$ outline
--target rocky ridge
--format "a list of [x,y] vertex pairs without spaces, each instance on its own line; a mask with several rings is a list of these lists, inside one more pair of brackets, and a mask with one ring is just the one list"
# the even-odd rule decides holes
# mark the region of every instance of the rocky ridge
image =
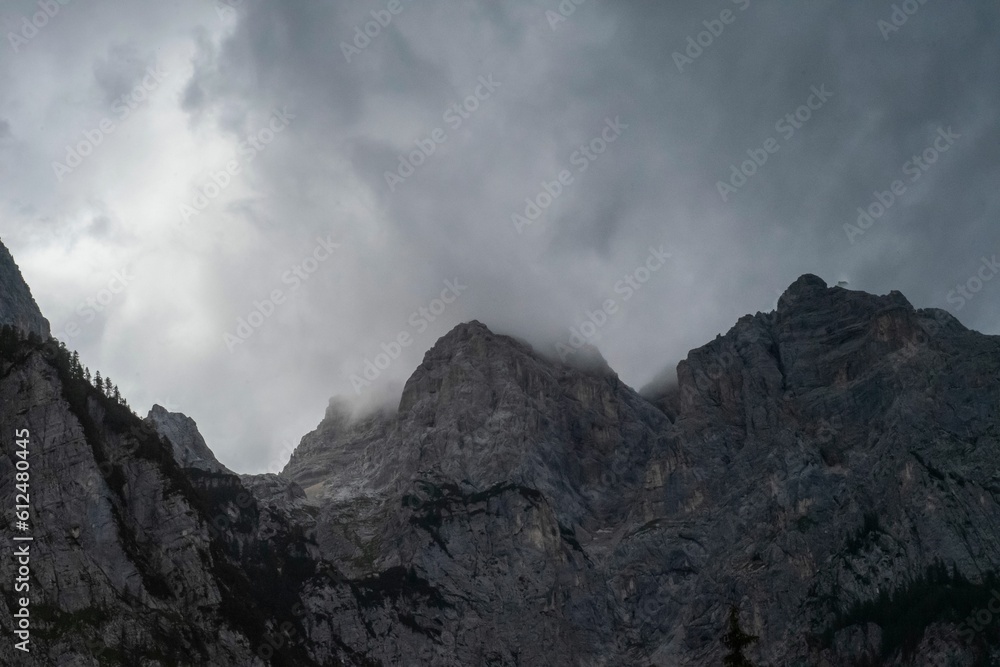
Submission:
[[32,297],[30,289],[23,279],[19,269],[8,249],[0,241],[0,325],[8,324],[26,333],[33,333],[46,340],[50,334],[49,323],[43,315]]
[[205,471],[231,473],[226,467],[219,463],[201,435],[194,420],[180,413],[169,412],[160,405],[153,405],[147,417],[156,431],[168,440],[171,445],[175,461],[183,468],[196,468]]
[[[672,386],[634,392],[603,363],[577,368],[555,362],[475,321],[458,326],[432,347],[406,384],[397,410],[354,417],[336,400],[279,475],[235,475],[216,461],[190,418],[155,407],[143,421],[67,373],[55,341],[5,340],[0,353],[0,433],[26,428],[32,433],[33,578],[34,650],[28,657],[0,645],[0,661],[34,665],[169,664],[312,665],[717,665],[728,610],[735,604],[744,629],[760,637],[746,652],[759,665],[986,665],[1000,662],[996,629],[969,620],[988,607],[1000,564],[1000,475],[994,462],[1000,439],[1000,338],[969,331],[944,311],[914,308],[898,292],[877,296],[833,287],[814,276],[802,276],[781,297],[776,312],[744,316],[728,333],[687,355]],[[0,560],[0,626],[12,626],[14,562]],[[0,460],[0,498],[14,504],[14,455],[7,444]],[[31,309],[22,303],[2,320],[35,331]]]

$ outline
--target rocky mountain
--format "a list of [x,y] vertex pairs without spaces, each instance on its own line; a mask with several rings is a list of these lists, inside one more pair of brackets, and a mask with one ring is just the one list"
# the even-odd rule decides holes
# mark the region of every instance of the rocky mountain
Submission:
[[169,412],[160,405],[153,405],[147,416],[155,431],[167,439],[171,445],[174,458],[182,468],[196,468],[205,471],[231,473],[226,467],[219,463],[201,435],[194,420],[180,413]]
[[[729,332],[688,355],[677,367],[677,382],[636,393],[602,361],[570,367],[475,322],[461,324],[434,344],[406,384],[397,409],[356,416],[336,399],[279,475],[235,475],[216,461],[190,418],[155,407],[143,421],[77,376],[59,345],[5,333],[0,339],[0,433],[6,434],[0,464],[0,499],[15,506],[16,430],[28,429],[32,518],[26,534],[5,511],[0,522],[8,535],[31,534],[31,654],[0,642],[0,663],[38,665],[372,665],[613,666],[720,665],[727,650],[721,641],[732,609],[742,630],[757,637],[743,651],[755,665],[1000,665],[1000,473],[995,462],[1000,442],[1000,338],[969,331],[944,311],[914,308],[899,292],[879,296],[828,286],[816,276],[803,276],[786,291],[774,312],[743,316]],[[0,627],[16,628],[15,559],[0,559]]]
[[0,325],[10,325],[24,332],[32,332],[43,338],[48,338],[50,334],[49,322],[43,316],[33,298],[30,289],[23,279],[19,269],[8,249],[0,241]]

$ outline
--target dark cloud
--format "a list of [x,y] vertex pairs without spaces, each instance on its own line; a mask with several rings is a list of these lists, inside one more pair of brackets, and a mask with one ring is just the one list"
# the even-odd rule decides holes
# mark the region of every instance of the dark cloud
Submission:
[[[144,6],[103,3],[76,9],[76,22],[53,24],[12,64],[0,64],[14,81],[0,96],[5,115],[19,128],[46,120],[16,158],[25,165],[3,189],[7,219],[29,231],[11,237],[49,319],[63,319],[123,261],[139,266],[134,284],[80,340],[81,354],[112,374],[136,405],[171,399],[196,419],[225,465],[247,472],[277,467],[283,447],[317,422],[330,395],[341,394],[360,402],[391,401],[430,344],[457,322],[475,318],[549,352],[609,297],[620,305],[593,341],[625,381],[639,387],[749,312],[771,309],[779,293],[802,272],[881,294],[899,288],[915,305],[949,308],[970,327],[999,333],[1000,278],[963,301],[948,297],[1000,249],[996,202],[1000,50],[996,3],[926,3],[886,38],[894,3],[777,5],[748,0],[705,3],[585,2],[553,29],[548,22],[559,3],[469,3],[450,7],[409,2],[347,59],[345,49],[385,3],[281,3],[247,0],[231,18],[208,2],[157,8],[153,25]],[[101,112],[66,101],[119,95],[153,59],[178,68],[179,75],[64,184],[52,180],[49,162]],[[414,342],[356,398],[350,378],[402,332]],[[178,205],[208,187],[234,157],[241,168],[188,226],[178,228]],[[230,353],[222,338],[277,288],[288,298]],[[906,190],[861,236],[844,231],[895,180],[905,180]],[[78,247],[91,248],[86,279],[72,281],[80,262],[63,261],[52,225],[79,230]],[[537,219],[519,234],[511,218],[548,189],[563,169],[573,176]],[[779,148],[724,202],[717,187],[770,140]],[[627,299],[615,288],[662,245],[672,258]],[[903,169],[947,128],[961,136],[913,181]],[[629,127],[582,169],[580,153],[616,117]],[[51,81],[42,76],[72,46],[94,70],[88,87],[72,64]],[[385,177],[430,139],[435,150],[391,189]],[[447,279],[468,286],[440,315],[420,316],[440,295]],[[296,282],[290,279],[327,237],[341,245]],[[820,87],[833,93],[801,123],[785,125]],[[480,87],[481,76],[500,84],[461,113],[453,111]],[[294,116],[280,133],[264,133],[276,109]],[[238,147],[250,137],[271,138],[248,158]],[[114,243],[101,236],[97,214],[114,221]],[[691,57],[679,71],[676,52]]]

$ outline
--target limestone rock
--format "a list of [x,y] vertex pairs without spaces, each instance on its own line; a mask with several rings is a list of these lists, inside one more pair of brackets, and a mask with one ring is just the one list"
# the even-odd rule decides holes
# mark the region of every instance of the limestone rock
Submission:
[[194,420],[181,413],[173,413],[158,405],[153,405],[147,417],[157,431],[170,441],[178,465],[183,468],[196,468],[212,472],[231,472],[217,460],[198,430]]
[[[969,331],[943,310],[915,308],[898,292],[880,296],[844,289],[807,274],[788,287],[774,312],[750,315],[678,364],[676,383],[640,394],[624,384],[595,353],[576,363],[562,364],[475,321],[458,326],[433,345],[406,384],[397,409],[356,416],[336,399],[279,475],[235,475],[217,462],[190,418],[155,407],[144,421],[67,376],[49,344],[26,340],[0,352],[0,434],[27,427],[32,432],[33,598],[37,653],[16,657],[9,641],[0,645],[0,662],[37,665],[76,664],[703,666],[720,664],[728,609],[736,604],[742,628],[760,638],[746,653],[759,665],[983,665],[997,662],[1000,646],[992,620],[1000,592],[1000,338]],[[0,558],[0,625],[12,624],[14,562]],[[13,507],[15,457],[6,445],[0,460],[0,501]]]
[[24,280],[17,265],[7,248],[0,241],[0,325],[5,324],[11,325],[26,333],[33,333],[46,340],[50,334],[49,322],[43,316],[33,298],[30,289]]

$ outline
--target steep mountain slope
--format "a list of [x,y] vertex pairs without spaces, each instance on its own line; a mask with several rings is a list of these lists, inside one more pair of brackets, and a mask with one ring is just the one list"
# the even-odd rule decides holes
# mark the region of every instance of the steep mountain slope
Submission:
[[[1000,588],[1000,473],[995,462],[1000,439],[1000,339],[971,332],[943,311],[914,309],[899,293],[879,296],[828,287],[818,277],[805,275],[788,288],[774,313],[751,315],[679,364],[676,386],[637,394],[600,360],[582,369],[557,363],[475,321],[459,326],[437,342],[408,380],[397,409],[356,418],[335,400],[316,430],[306,435],[281,475],[236,475],[217,462],[191,419],[155,406],[144,421],[88,384],[56,341],[46,340],[27,286],[15,297],[1,294],[0,369],[0,502],[16,505],[17,430],[30,431],[30,529],[19,529],[9,511],[0,520],[7,535],[31,535],[31,654],[0,642],[2,664],[55,665],[718,665],[728,610],[735,604],[743,628],[760,637],[746,652],[760,665],[1000,665],[991,595]],[[13,589],[18,563],[7,557],[0,560],[0,623],[9,637],[19,606]],[[15,266],[0,259],[4,286],[21,280]]]
[[[670,449],[664,430],[669,420],[605,368],[585,373],[541,359],[524,345],[473,322],[455,328],[432,348],[405,386],[397,415],[376,415],[351,426],[334,404],[318,430],[306,437],[284,474],[310,487],[321,509],[316,535],[326,557],[341,564],[353,576],[367,576],[400,565],[412,566],[441,591],[446,609],[414,624],[421,636],[396,629],[383,643],[378,656],[388,664],[398,664],[399,655],[419,655],[421,665],[443,647],[452,658],[439,664],[531,664],[570,665],[595,656],[614,654],[615,615],[600,565],[609,540],[603,533],[624,521],[643,484],[642,470],[650,451]],[[314,484],[318,471],[328,471],[326,481]],[[381,652],[389,645],[401,647],[397,653]]]
[[173,413],[158,405],[154,405],[147,416],[147,420],[151,421],[154,428],[169,441],[173,449],[173,457],[182,468],[196,468],[211,472],[231,472],[216,459],[198,430],[195,421],[181,413]]
[[[83,380],[70,377],[57,351],[25,342],[0,348],[0,433],[7,434],[0,463],[0,497],[11,509],[15,503],[15,451],[9,435],[27,429],[30,470],[30,528],[15,534],[31,536],[30,612],[32,623],[31,654],[22,655],[9,640],[0,644],[2,664],[57,665],[124,664],[280,664],[291,665],[330,664],[310,657],[302,638],[284,641],[271,663],[260,659],[263,637],[286,623],[298,629],[303,621],[291,612],[303,602],[300,592],[303,581],[336,581],[337,572],[308,557],[315,548],[299,526],[288,526],[277,512],[259,504],[236,475],[181,468],[173,458],[171,446],[156,433],[153,422],[142,422],[120,405],[114,404]],[[3,628],[12,628],[15,597],[11,589],[18,565],[13,558],[0,559],[0,579],[4,593],[0,619]],[[16,530],[7,511],[1,521],[7,536]]]
[[[930,664],[935,654],[966,665],[986,658],[990,636],[960,627],[965,616],[986,604],[1000,559],[996,467],[1000,358],[998,339],[970,332],[943,311],[916,311],[898,292],[882,297],[828,287],[819,278],[806,275],[788,289],[775,313],[744,317],[728,334],[693,352],[678,366],[678,386],[643,399],[607,371],[586,373],[547,361],[512,339],[494,335],[477,322],[458,327],[435,345],[406,385],[397,415],[375,415],[352,424],[334,404],[318,430],[306,436],[283,474],[308,486],[320,511],[316,535],[325,555],[358,576],[400,563],[413,564],[458,612],[461,622],[444,618],[421,626],[461,664],[719,664],[726,611],[735,603],[760,641],[753,651],[764,664]],[[913,600],[933,600],[925,610]]]
[[[15,544],[0,562],[0,623],[6,639],[0,643],[0,664],[50,665],[326,665],[359,662],[328,630],[323,643],[309,641],[306,628],[314,624],[306,608],[309,591],[320,591],[326,600],[342,600],[348,616],[343,625],[363,625],[356,599],[370,588],[345,582],[333,566],[318,560],[307,522],[289,523],[287,507],[260,503],[253,489],[261,487],[273,495],[290,485],[271,476],[243,479],[219,466],[189,419],[155,408],[144,421],[96,389],[75,369],[65,348],[39,335],[48,329],[13,263],[0,264],[5,288],[14,284],[13,292],[0,295],[5,317],[0,335],[0,432],[3,444],[0,460],[0,496],[6,509],[0,516],[0,526],[7,537],[31,537]],[[18,627],[22,598],[28,599],[29,641],[16,649],[13,628]],[[29,504],[27,526],[15,524],[15,505]],[[157,428],[179,442],[164,440]]]
[[[702,480],[685,492],[698,506],[682,511],[685,525],[705,520],[705,528],[691,533],[701,546],[690,555],[694,575],[680,594],[699,602],[681,604],[675,620],[686,640],[657,650],[683,665],[694,632],[707,637],[719,626],[709,603],[713,596],[738,602],[760,638],[759,655],[771,664],[912,664],[966,664],[985,659],[987,639],[996,644],[996,634],[972,632],[961,624],[971,612],[985,608],[1000,560],[997,455],[1000,436],[1000,339],[969,332],[943,310],[914,310],[898,292],[882,297],[828,287],[817,278],[805,275],[784,294],[775,313],[743,318],[727,335],[692,353],[678,368],[679,386],[653,400],[672,416],[683,441],[697,451]],[[677,511],[655,490],[643,503],[650,521],[663,514],[676,523]],[[658,525],[641,538],[646,549],[657,543]],[[643,567],[643,558],[622,565]]]
[[10,325],[26,333],[34,333],[44,339],[50,336],[49,324],[40,311],[31,294],[30,289],[23,279],[19,269],[7,248],[0,241],[0,325]]

